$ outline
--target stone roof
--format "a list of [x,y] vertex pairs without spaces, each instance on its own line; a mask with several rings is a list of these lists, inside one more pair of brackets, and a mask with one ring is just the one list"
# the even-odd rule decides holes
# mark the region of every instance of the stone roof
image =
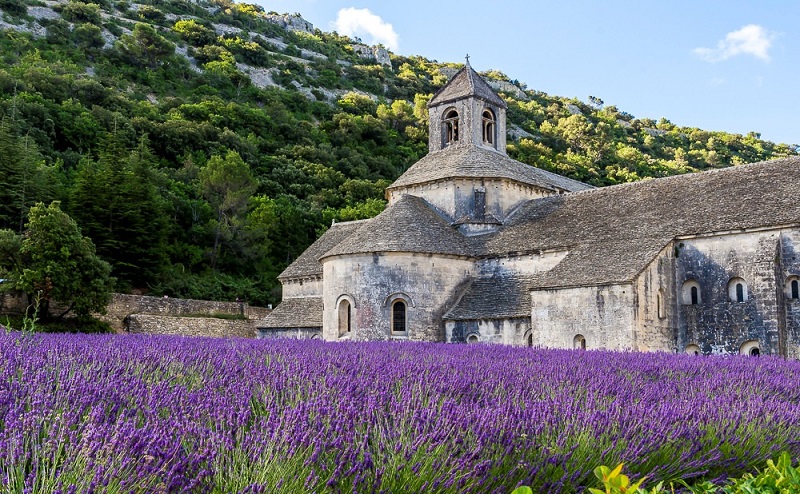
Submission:
[[502,178],[551,190],[576,191],[594,188],[591,186],[517,161],[498,151],[473,145],[455,145],[430,153],[414,164],[388,188],[388,190],[418,184],[453,178]]
[[404,195],[380,214],[362,225],[354,233],[320,257],[377,252],[401,252],[424,253],[464,256],[469,255],[471,250],[467,239],[463,236],[435,211],[434,207],[421,198],[409,195]]
[[256,327],[263,328],[322,328],[323,306],[322,297],[307,297],[305,298],[291,298],[285,299]]
[[434,106],[451,102],[470,97],[476,97],[505,109],[507,105],[492,89],[483,79],[480,75],[475,72],[469,64],[467,64],[453,76],[447,84],[437,91],[429,102],[428,107]]
[[367,220],[335,223],[318,239],[310,246],[292,263],[277,277],[280,279],[284,279],[315,276],[322,276],[322,266],[318,261],[321,256],[348,237],[352,233],[362,226]]
[[532,279],[532,288],[562,287],[631,281],[674,237],[800,223],[800,204],[796,199],[800,194],[800,156],[711,171],[637,182],[550,197],[529,202],[509,218],[506,225],[497,233],[484,236],[475,247],[475,255],[490,256],[542,250],[569,250],[569,254],[553,269]]
[[455,306],[446,313],[443,319],[450,320],[500,319],[515,317],[529,317],[531,308],[530,279],[524,277],[506,276],[495,276],[490,278],[480,278],[473,281],[467,288]]

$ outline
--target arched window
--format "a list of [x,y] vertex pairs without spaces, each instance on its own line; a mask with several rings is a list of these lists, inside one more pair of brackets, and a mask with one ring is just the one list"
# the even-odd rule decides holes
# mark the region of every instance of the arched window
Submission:
[[483,142],[492,146],[496,147],[496,121],[495,116],[492,110],[487,108],[483,112],[482,116]]
[[685,353],[691,355],[701,355],[701,350],[699,346],[695,344],[688,344],[685,349]]
[[686,280],[682,287],[682,297],[681,297],[683,305],[696,305],[702,303],[700,291],[700,287],[699,283],[695,280]]
[[529,347],[533,347],[533,336],[532,332],[528,334],[526,338],[526,345]]
[[451,109],[446,112],[443,121],[443,134],[444,146],[449,145],[459,140],[459,117],[457,112],[455,109]]
[[573,348],[576,349],[585,350],[586,348],[586,340],[584,336],[580,334],[579,334],[574,337],[573,342]]
[[800,300],[800,278],[797,276],[790,276],[786,282],[786,297],[792,300]]
[[407,331],[407,307],[405,302],[401,299],[397,299],[392,303],[391,318],[392,334],[405,334]]
[[740,350],[740,354],[744,355],[755,356],[760,356],[760,346],[758,340],[748,340],[741,345]]
[[346,298],[340,301],[338,309],[338,323],[339,335],[340,337],[351,333],[352,329],[352,307],[350,303]]
[[657,314],[659,319],[662,319],[666,317],[666,309],[663,291],[659,290],[657,294],[657,301],[656,299],[657,306]]
[[478,335],[474,334],[470,334],[467,338],[467,340],[466,340],[468,344],[478,343],[480,341]]
[[748,301],[748,288],[746,282],[741,278],[736,277],[731,279],[728,283],[728,289],[729,297],[732,302],[742,303]]

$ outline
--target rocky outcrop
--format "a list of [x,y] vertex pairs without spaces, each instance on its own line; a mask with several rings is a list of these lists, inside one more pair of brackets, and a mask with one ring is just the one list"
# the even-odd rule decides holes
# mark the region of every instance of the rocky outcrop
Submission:
[[389,53],[385,48],[378,46],[370,46],[362,44],[354,44],[350,46],[356,54],[363,59],[374,61],[381,65],[391,67],[391,61]]
[[307,21],[298,15],[280,14],[268,14],[264,16],[267,21],[280,26],[285,29],[295,31],[313,34],[314,30],[313,24]]
[[527,94],[517,86],[510,82],[506,81],[498,80],[486,79],[486,81],[490,87],[497,91],[508,93],[512,95],[517,99],[522,100],[529,100]]

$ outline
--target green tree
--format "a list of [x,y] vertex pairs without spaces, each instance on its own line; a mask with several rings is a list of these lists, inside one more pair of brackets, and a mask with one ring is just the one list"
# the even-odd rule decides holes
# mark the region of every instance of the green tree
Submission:
[[11,228],[21,232],[23,228],[29,207],[37,202],[52,199],[55,189],[56,178],[53,169],[45,165],[35,143],[29,137],[19,138],[13,135],[7,127],[0,125],[0,227]]
[[256,182],[247,163],[245,163],[237,152],[231,150],[223,157],[215,154],[200,171],[199,176],[201,194],[206,198],[216,212],[216,218],[214,222],[214,242],[211,254],[211,266],[215,269],[222,243],[231,241],[235,238],[242,227],[242,220],[247,208],[250,197],[256,190]]
[[84,159],[78,168],[70,195],[70,211],[84,233],[92,239],[100,256],[112,263],[114,275],[122,281],[135,287],[143,287],[155,280],[165,264],[165,228],[166,218],[162,199],[159,194],[153,156],[145,139],[141,140],[137,148],[129,153],[115,137],[108,137],[98,160]]
[[117,41],[116,46],[122,56],[131,64],[149,68],[156,68],[163,64],[166,58],[174,54],[175,46],[157,33],[153,27],[147,24],[137,23],[134,27],[132,34],[128,35],[124,35]]
[[51,304],[55,302],[67,308],[58,317],[59,319],[71,311],[80,316],[87,316],[93,312],[103,312],[110,299],[114,280],[110,275],[111,266],[96,255],[94,245],[89,238],[83,236],[75,221],[60,209],[60,203],[56,201],[47,206],[40,202],[30,209],[29,220],[20,247],[20,260],[21,268],[12,273],[11,280],[16,288],[28,294],[30,299],[40,293],[43,306],[39,310],[47,318]]

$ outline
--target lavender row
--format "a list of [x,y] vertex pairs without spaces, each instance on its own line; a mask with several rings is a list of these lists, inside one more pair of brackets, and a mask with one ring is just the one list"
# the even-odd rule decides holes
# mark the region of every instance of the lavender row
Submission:
[[595,480],[591,471],[598,465],[625,462],[627,473],[658,479],[720,478],[737,475],[783,450],[800,454],[800,363],[771,358],[702,358],[678,355],[545,350],[497,346],[396,343],[333,344],[314,341],[261,341],[132,336],[2,334],[0,342],[0,483],[6,492],[508,492],[522,483],[539,492],[580,492]]

